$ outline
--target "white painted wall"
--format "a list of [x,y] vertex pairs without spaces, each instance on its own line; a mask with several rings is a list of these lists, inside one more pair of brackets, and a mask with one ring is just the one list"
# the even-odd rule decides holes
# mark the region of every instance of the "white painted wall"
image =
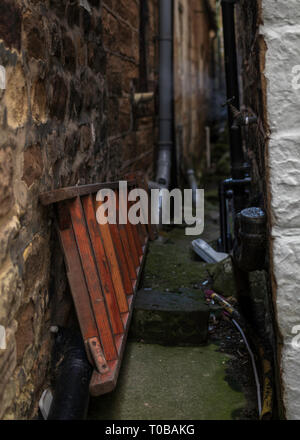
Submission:
[[300,348],[293,346],[294,331],[300,331],[294,326],[300,326],[300,83],[293,73],[293,67],[300,64],[300,0],[262,0],[263,16],[264,24],[259,32],[264,36],[267,46],[265,75],[267,79],[267,106],[268,116],[271,132],[269,149],[270,184],[272,197],[273,231],[274,271],[277,284],[277,319],[284,343],[282,349],[281,364],[284,401],[287,419],[300,419]]

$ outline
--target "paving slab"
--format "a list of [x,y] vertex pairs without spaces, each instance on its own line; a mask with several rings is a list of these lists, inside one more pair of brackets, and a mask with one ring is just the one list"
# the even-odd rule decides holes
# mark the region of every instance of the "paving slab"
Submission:
[[135,302],[133,317],[130,332],[130,338],[138,341],[142,340],[148,343],[155,343],[165,345],[198,345],[206,343],[208,338],[208,326],[210,310],[204,299],[202,292],[187,290],[178,293],[159,291],[141,289],[137,294]]
[[226,369],[231,355],[220,352],[218,346],[213,344],[202,347],[167,347],[130,342],[127,346],[125,357],[117,388],[113,393],[91,400],[89,415],[89,419],[106,420],[225,420],[238,419],[241,412],[246,405],[245,395],[235,387],[231,386],[226,379]]

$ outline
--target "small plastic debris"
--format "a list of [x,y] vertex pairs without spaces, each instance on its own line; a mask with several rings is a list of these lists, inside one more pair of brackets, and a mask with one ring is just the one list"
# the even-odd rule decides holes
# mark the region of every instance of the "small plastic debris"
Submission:
[[50,332],[54,334],[57,334],[59,331],[59,327],[57,326],[51,326],[50,328]]
[[0,327],[0,350],[5,350],[7,348],[6,341],[6,331],[5,326],[4,328],[1,324]]
[[44,419],[45,420],[47,420],[49,414],[53,399],[53,397],[52,393],[50,389],[46,389],[43,393],[39,402],[39,408]]
[[201,257],[206,262],[211,264],[218,263],[224,260],[230,256],[226,253],[223,253],[217,252],[209,245],[203,240],[201,239],[197,239],[192,242],[192,247],[195,253]]

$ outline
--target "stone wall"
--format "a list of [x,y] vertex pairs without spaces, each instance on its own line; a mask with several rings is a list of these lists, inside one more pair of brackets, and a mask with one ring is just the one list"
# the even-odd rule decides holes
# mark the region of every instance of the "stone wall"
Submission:
[[203,160],[205,156],[206,135],[205,126],[209,124],[212,115],[210,106],[213,93],[214,83],[213,57],[215,30],[215,20],[213,14],[215,7],[215,2],[209,2],[205,0],[174,0],[175,31],[174,53],[175,85],[175,119],[178,148],[181,148],[181,157],[190,158],[196,161]]
[[270,130],[268,150],[269,177],[272,217],[272,247],[274,278],[277,323],[281,338],[279,357],[281,372],[283,399],[287,419],[300,419],[300,350],[292,342],[299,330],[300,320],[300,305],[296,295],[300,285],[299,263],[300,259],[300,242],[299,238],[300,224],[300,201],[299,197],[300,169],[299,143],[300,139],[300,96],[298,83],[293,76],[293,68],[300,65],[300,17],[299,2],[295,0],[289,1],[288,9],[284,0],[274,2],[267,0],[262,0],[262,9],[263,25],[260,31],[264,37],[267,48],[265,70],[265,75],[267,82],[267,113]]
[[268,214],[269,226],[269,283],[272,293],[277,334],[277,350],[280,388],[286,419],[300,419],[300,351],[294,338],[299,333],[300,319],[300,307],[297,298],[297,291],[300,285],[299,266],[300,244],[299,236],[300,222],[300,203],[299,199],[300,169],[299,143],[300,139],[300,97],[298,81],[295,71],[293,77],[293,68],[300,65],[299,30],[300,17],[298,0],[290,0],[288,6],[284,0],[275,1],[270,0],[248,1],[242,0],[238,8],[240,28],[239,33],[240,46],[243,52],[244,103],[253,109],[259,117],[258,127],[252,127],[247,138],[254,182],[253,195],[257,202],[264,206]]
[[6,349],[0,350],[0,419],[30,418],[35,412],[37,402],[46,383],[51,349],[50,323],[64,325],[70,304],[62,257],[54,232],[52,209],[42,208],[37,198],[41,192],[65,186],[102,181],[120,177],[133,169],[142,169],[151,176],[155,141],[155,114],[154,101],[137,108],[133,104],[134,91],[155,90],[156,70],[157,0],[148,0],[149,18],[146,22],[147,52],[147,78],[140,78],[140,5],[138,0],[23,0],[2,0],[0,4],[0,60],[2,80],[5,71],[6,85],[0,91],[0,120],[1,128],[0,151],[0,325],[5,328]]

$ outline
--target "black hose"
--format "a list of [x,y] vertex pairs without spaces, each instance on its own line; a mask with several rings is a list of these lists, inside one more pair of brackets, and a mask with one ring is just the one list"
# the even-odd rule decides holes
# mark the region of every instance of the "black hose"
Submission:
[[[89,385],[92,373],[92,367],[88,361],[82,337],[79,332],[75,332],[69,336],[64,351],[63,360],[59,366],[53,399],[48,418],[48,420],[82,420],[86,418],[89,404]],[[62,338],[61,334],[58,338]]]

